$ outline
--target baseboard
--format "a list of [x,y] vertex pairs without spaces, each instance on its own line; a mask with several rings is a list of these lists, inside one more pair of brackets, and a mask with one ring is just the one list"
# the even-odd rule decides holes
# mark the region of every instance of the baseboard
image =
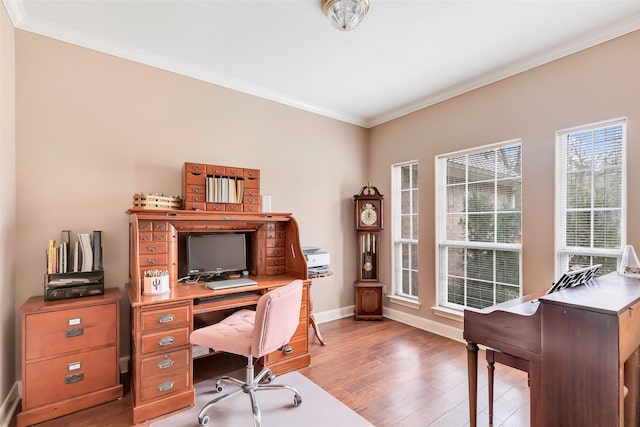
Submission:
[[8,427],[18,407],[20,400],[20,395],[19,390],[21,385],[20,382],[16,382],[12,387],[4,400],[0,409],[0,427]]
[[351,316],[353,316],[355,307],[353,306],[348,306],[337,309],[320,312],[312,312],[315,318],[317,323],[319,324]]
[[463,337],[463,332],[461,329],[449,326],[430,320],[386,307],[383,307],[383,313],[384,317],[415,327],[419,329],[445,337],[465,344]]
[[[383,314],[384,317],[409,325],[428,332],[436,334],[450,339],[464,343],[462,330],[454,327],[449,326],[433,321],[386,307],[383,307]],[[354,315],[354,305],[341,308],[322,312],[313,312],[314,316],[318,324],[340,319]]]

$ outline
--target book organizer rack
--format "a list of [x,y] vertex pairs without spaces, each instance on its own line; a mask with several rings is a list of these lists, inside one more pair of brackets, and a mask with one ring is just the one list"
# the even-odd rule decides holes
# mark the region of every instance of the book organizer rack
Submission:
[[184,210],[191,210],[244,212],[260,212],[260,170],[235,167],[186,162],[183,168]]

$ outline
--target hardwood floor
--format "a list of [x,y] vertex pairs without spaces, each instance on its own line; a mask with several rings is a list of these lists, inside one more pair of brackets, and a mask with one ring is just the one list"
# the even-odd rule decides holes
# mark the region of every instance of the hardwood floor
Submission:
[[[453,427],[469,425],[467,390],[466,349],[463,343],[450,340],[388,319],[381,321],[355,321],[351,317],[319,325],[327,346],[321,346],[311,332],[310,349],[312,356],[312,365],[299,371],[378,427],[419,427],[432,426]],[[494,426],[517,427],[529,426],[529,393],[526,374],[502,365],[496,365],[494,419]],[[41,427],[77,427],[91,425],[118,427],[131,425],[131,398],[127,390],[123,399],[62,417],[40,424]],[[231,366],[230,371],[243,367],[242,359],[229,355],[225,363],[207,363],[207,359],[196,360],[194,382],[221,374],[219,366]],[[488,426],[486,376],[484,352],[479,354],[478,426]],[[144,426],[150,424],[146,422],[137,425]],[[15,419],[10,426],[15,427]]]

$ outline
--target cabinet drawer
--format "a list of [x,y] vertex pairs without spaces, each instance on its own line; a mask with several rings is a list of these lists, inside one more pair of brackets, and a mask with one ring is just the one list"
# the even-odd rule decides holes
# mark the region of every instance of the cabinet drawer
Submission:
[[227,176],[234,177],[242,177],[243,175],[243,169],[241,168],[226,167],[225,173]]
[[285,252],[283,247],[270,247],[266,249],[267,258],[268,257],[281,257],[285,255]]
[[206,184],[206,176],[204,173],[200,174],[198,174],[187,172],[185,176],[186,185],[196,185],[205,186]]
[[224,166],[216,165],[207,165],[206,170],[207,175],[225,175],[226,173],[226,169]]
[[188,349],[180,350],[166,353],[155,356],[145,358],[142,362],[141,367],[141,378],[152,380],[159,377],[167,378],[181,371],[188,370],[190,365],[190,353]]
[[260,176],[260,170],[258,169],[244,169],[244,177],[255,178],[261,177]]
[[283,266],[267,266],[266,269],[266,274],[269,275],[277,275],[284,274],[285,272],[285,267]]
[[239,204],[229,203],[227,204],[226,205],[226,211],[237,212],[241,212],[243,211],[243,207],[242,204]]
[[145,334],[142,338],[142,353],[145,354],[163,350],[168,351],[187,344],[189,343],[189,327],[184,327],[178,329],[164,330],[153,333]]
[[260,185],[260,180],[259,178],[253,179],[255,178],[246,178],[244,179],[245,183],[245,188],[255,189],[259,189]]
[[139,231],[142,232],[149,231],[149,232],[153,230],[153,225],[151,221],[140,221],[139,224]]
[[258,204],[244,204],[244,211],[247,212],[260,212],[260,205]]
[[141,254],[139,259],[141,267],[154,267],[158,268],[162,266],[166,268],[168,255],[167,254],[153,253],[147,254]]
[[285,257],[268,257],[267,256],[266,261],[267,266],[284,266],[285,264]]
[[245,198],[250,197],[254,197],[258,198],[260,196],[258,188],[251,188],[247,189],[245,186]]
[[206,173],[206,165],[202,164],[185,162],[185,172],[189,172],[198,174],[202,174]]
[[205,192],[201,192],[203,193],[186,193],[185,196],[185,202],[198,202],[202,203],[206,202],[206,196]]
[[139,245],[139,250],[140,254],[168,253],[168,242],[144,242]]
[[190,385],[190,369],[187,368],[180,371],[167,372],[167,373],[156,377],[145,379],[140,386],[141,400],[145,401],[169,396],[174,393],[184,390]]
[[206,210],[211,211],[225,211],[225,204],[219,203],[207,203],[207,207]]
[[307,339],[306,334],[304,336],[296,338],[289,342],[288,346],[294,350],[291,353],[287,354],[280,350],[271,353],[266,356],[267,363],[271,363],[290,357],[302,354],[307,351]]
[[205,203],[193,202],[185,202],[185,210],[204,210],[206,209],[206,205]]
[[26,364],[25,371],[25,383],[29,385],[24,390],[23,409],[28,409],[82,395],[118,384],[117,360],[116,349],[115,345],[95,350],[73,354],[39,362]]
[[285,239],[268,239],[267,242],[267,247],[279,247],[283,248],[285,244]]
[[171,329],[181,324],[188,324],[190,320],[189,305],[176,305],[167,307],[162,306],[157,309],[142,312],[141,316],[142,332],[145,332],[161,328],[166,329]]
[[53,356],[61,354],[75,352],[96,346],[103,346],[115,343],[117,334],[117,320],[116,303],[79,308],[27,315],[25,330],[26,361],[48,356]]
[[206,184],[205,186],[201,185],[187,185],[185,191],[186,193],[185,198],[187,198],[189,194],[194,194],[205,195],[206,193]]
[[257,196],[249,196],[245,195],[244,200],[244,204],[250,204],[259,205],[260,203],[259,197]]

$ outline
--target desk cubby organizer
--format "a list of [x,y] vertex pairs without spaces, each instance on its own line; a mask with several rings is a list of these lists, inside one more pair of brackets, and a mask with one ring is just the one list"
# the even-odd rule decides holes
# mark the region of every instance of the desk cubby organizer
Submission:
[[244,212],[260,212],[260,170],[237,167],[185,162],[183,169],[183,184],[184,210]]

